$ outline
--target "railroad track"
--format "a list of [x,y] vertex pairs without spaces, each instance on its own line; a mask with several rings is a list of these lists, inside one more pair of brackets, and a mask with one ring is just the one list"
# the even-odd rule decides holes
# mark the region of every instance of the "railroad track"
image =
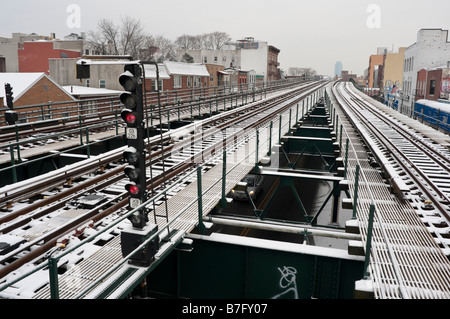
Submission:
[[[346,101],[359,122],[364,124],[375,143],[372,148],[372,152],[382,166],[389,165],[389,169],[385,173],[390,176],[393,183],[399,182],[394,187],[405,196],[418,198],[418,203],[414,200],[410,199],[413,206],[428,227],[433,236],[448,255],[450,246],[450,202],[450,154],[449,150],[431,141],[419,133],[413,133],[414,128],[409,127],[393,117],[389,116],[380,109],[362,99],[346,85],[343,90],[345,96],[341,95]],[[375,149],[381,150],[381,155],[377,156]],[[374,142],[365,141],[369,144]]]
[[[349,165],[347,173],[349,188],[352,194],[353,207],[356,219],[369,263],[363,280],[364,284],[370,282],[375,298],[384,299],[448,299],[450,295],[450,270],[448,241],[445,237],[448,229],[434,226],[436,219],[445,220],[436,209],[427,207],[428,202],[421,183],[417,184],[413,178],[417,174],[409,164],[404,167],[399,162],[397,147],[404,146],[410,142],[394,130],[394,123],[387,124],[379,118],[380,110],[373,109],[360,101],[367,100],[362,94],[357,94],[350,84],[338,81],[332,88],[333,101],[341,107],[335,109],[345,130],[345,134],[351,142],[348,155]],[[359,166],[361,168],[359,185],[356,179]],[[373,216],[373,224],[369,223],[371,212]],[[410,144],[408,149],[413,150],[415,146]],[[406,159],[400,160],[407,163]]]
[[[30,148],[36,146],[41,146],[48,138],[56,140],[60,140],[66,138],[64,133],[73,130],[72,137],[77,137],[79,129],[90,125],[95,130],[99,131],[106,130],[115,125],[115,121],[120,117],[121,104],[119,99],[115,98],[110,102],[106,99],[82,101],[86,105],[95,105],[93,109],[65,110],[63,105],[61,110],[57,107],[47,110],[46,116],[56,117],[48,120],[17,124],[17,129],[14,125],[0,126],[0,145],[5,145],[8,143],[13,143],[19,140],[29,140],[29,143],[23,145],[24,148]],[[289,83],[289,82],[263,88],[258,88],[254,91],[246,90],[241,90],[237,92],[225,93],[220,90],[217,93],[211,92],[203,96],[180,96],[176,98],[167,99],[161,103],[164,110],[163,116],[172,119],[178,118],[182,114],[187,118],[186,114],[197,116],[199,112],[206,108],[211,109],[211,113],[226,108],[226,101],[230,99],[230,104],[237,103],[245,99],[247,100],[253,96],[261,98],[263,94],[271,93],[289,88],[299,84],[295,82]],[[155,102],[156,98],[155,93],[146,95],[147,112],[148,118],[158,121],[158,112]],[[62,117],[63,111],[67,113],[80,113],[76,116]],[[10,149],[3,149],[2,151],[8,153]],[[161,123],[155,123],[156,126]]]
[[[123,166],[120,162],[123,150],[119,149],[111,152],[107,156],[85,161],[86,167],[75,173],[71,178],[75,179],[93,172],[98,172],[93,175],[87,176],[85,182],[64,189],[67,195],[55,195],[36,202],[32,209],[25,207],[22,214],[17,213],[18,209],[0,219],[0,233],[13,235],[24,238],[29,236],[23,244],[0,257],[0,278],[5,278],[13,271],[26,264],[45,262],[46,258],[41,257],[58,249],[62,250],[67,243],[67,238],[75,235],[79,237],[87,236],[82,232],[99,226],[105,218],[115,218],[128,211],[124,208],[128,202],[124,188]],[[164,134],[148,140],[147,146],[152,148],[148,158],[147,167],[149,179],[147,183],[149,193],[158,194],[158,187],[163,189],[190,172],[207,158],[218,153],[229,143],[243,142],[248,131],[268,121],[274,113],[281,112],[306,95],[321,87],[325,83],[312,83],[274,96],[269,99],[231,110],[201,121]],[[67,179],[67,170],[52,182],[51,188],[62,185]],[[49,184],[49,180],[41,180],[36,188],[42,190],[44,186]],[[64,220],[63,226],[50,222],[54,217]],[[14,202],[11,186],[9,188],[9,203]],[[27,200],[23,197],[26,191],[16,192],[21,195],[21,201]],[[89,199],[93,200],[92,207],[84,203]],[[40,229],[35,232],[31,229],[35,226]],[[24,184],[24,191],[31,185]],[[168,200],[162,197],[161,202]],[[6,216],[15,215],[12,219]],[[5,282],[0,280],[0,285]]]

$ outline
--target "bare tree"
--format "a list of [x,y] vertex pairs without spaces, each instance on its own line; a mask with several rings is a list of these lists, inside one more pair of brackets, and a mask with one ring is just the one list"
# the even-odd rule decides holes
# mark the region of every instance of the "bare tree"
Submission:
[[98,22],[98,32],[90,31],[88,34],[88,39],[91,44],[93,51],[97,52],[103,55],[119,55],[118,40],[119,28],[113,24],[110,20],[103,19]]
[[193,36],[184,34],[185,35],[180,36],[176,39],[175,44],[177,49],[198,50],[203,49],[218,50],[222,49],[223,45],[227,42],[231,40],[231,39],[227,33],[217,31],[212,33],[207,33]]
[[310,77],[315,75],[318,73],[312,68],[308,68],[294,67],[290,67],[288,70],[288,74],[291,76],[299,76]]
[[135,58],[139,56],[141,50],[144,46],[145,41],[146,37],[143,30],[143,26],[140,21],[130,17],[125,17],[127,18],[122,19],[122,26],[120,30],[120,41],[121,53],[125,55],[129,55]]
[[175,44],[177,49],[185,49],[190,50],[201,49],[202,45],[200,36],[193,36],[184,34],[180,36],[176,39]]
[[231,37],[226,33],[217,31],[212,33],[211,33],[208,35],[211,48],[211,49],[216,50],[221,50],[225,43],[231,41]]
[[140,21],[130,17],[126,17],[121,20],[121,25],[115,25],[111,20],[103,19],[100,20],[97,25],[98,29],[97,31],[90,31],[88,34],[88,40],[91,44],[93,51],[103,55],[130,55],[135,58],[139,55],[140,50],[143,48],[145,41],[145,35],[143,26]]
[[155,36],[150,35],[146,37],[144,48],[141,52],[140,59],[145,60],[154,60],[160,62],[166,60],[174,60],[176,55],[175,50],[175,44],[170,40],[161,35]]
[[291,76],[301,76],[302,74],[301,68],[297,67],[290,67],[288,70],[288,74]]

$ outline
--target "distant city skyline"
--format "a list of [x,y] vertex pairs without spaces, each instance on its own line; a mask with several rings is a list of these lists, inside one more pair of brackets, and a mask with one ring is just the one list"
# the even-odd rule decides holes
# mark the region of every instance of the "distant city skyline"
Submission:
[[195,35],[217,31],[228,33],[234,41],[250,36],[260,41],[265,41],[281,50],[279,56],[280,68],[287,72],[290,67],[309,67],[314,69],[320,74],[333,76],[336,61],[341,61],[344,69],[359,76],[363,74],[369,63],[369,56],[376,53],[378,46],[396,50],[400,47],[407,47],[415,43],[418,31],[423,28],[450,29],[450,21],[448,17],[450,3],[439,0],[428,0],[426,4],[404,0],[392,1],[319,0],[312,2],[282,0],[275,2],[267,0],[230,0],[225,3],[200,0],[189,1],[167,0],[159,3],[140,0],[130,1],[126,5],[116,0],[109,0],[105,9],[105,2],[84,0],[74,1],[66,1],[44,0],[40,1],[22,0],[5,2],[2,7],[3,14],[0,23],[1,37],[10,37],[12,33],[35,33],[45,35],[56,33],[57,38],[63,38],[71,33],[78,33],[96,30],[98,21],[103,18],[118,22],[121,18],[129,16],[140,20],[149,34],[163,36],[173,41],[183,34]]
[[343,66],[341,61],[337,61],[335,65],[334,76],[341,76],[342,70],[343,70]]

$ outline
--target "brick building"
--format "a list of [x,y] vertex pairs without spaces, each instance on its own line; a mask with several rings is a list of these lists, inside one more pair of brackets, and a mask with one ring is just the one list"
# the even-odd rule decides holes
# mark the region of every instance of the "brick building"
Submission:
[[384,54],[377,54],[375,55],[371,55],[369,59],[368,78],[368,88],[374,88],[379,87],[377,78],[378,76],[378,67],[383,64],[384,58]]
[[439,67],[428,69],[422,69],[418,71],[417,76],[416,86],[415,93],[416,91],[416,96],[415,100],[424,99],[436,101],[440,99],[449,99],[450,65],[445,67]]
[[[160,87],[161,91],[191,89],[209,87],[210,85],[210,73],[205,65],[196,63],[188,63],[167,61],[158,65],[160,81]],[[155,90],[156,74],[156,69],[154,65],[146,65],[146,90],[148,91],[151,86],[153,92]]]
[[[18,53],[19,72],[44,72],[49,75],[49,59],[56,58],[60,59],[69,58],[79,58],[81,55],[83,46],[81,42],[74,42],[73,49],[64,49],[64,47],[70,47],[69,44],[70,41],[64,41],[65,46],[63,46],[61,41],[34,41],[32,42],[24,42],[22,46],[19,46]],[[80,47],[77,48],[77,43],[80,43]]]
[[[32,107],[25,109],[19,107],[24,106],[29,106],[43,104],[48,104],[54,102],[70,102],[72,101],[76,102],[76,99],[72,96],[51,78],[44,73],[0,73],[0,83],[9,83],[12,87],[14,108],[19,114],[19,121],[25,122],[38,120],[38,118],[34,118],[28,117],[26,113],[35,110],[41,110],[41,107]],[[0,113],[0,118],[4,119],[4,112],[6,107],[4,86],[0,87],[0,109],[3,109]],[[0,123],[4,124],[3,119]],[[72,104],[70,103],[68,105],[72,106]]]
[[254,71],[258,80],[262,78],[266,81],[281,80],[281,72],[279,68],[278,56],[281,50],[263,41],[258,41],[251,37],[248,37],[241,40],[226,43],[221,50],[192,50],[182,49],[177,51],[177,58],[180,62],[185,54],[191,55],[195,63],[213,64],[225,66],[224,68]]

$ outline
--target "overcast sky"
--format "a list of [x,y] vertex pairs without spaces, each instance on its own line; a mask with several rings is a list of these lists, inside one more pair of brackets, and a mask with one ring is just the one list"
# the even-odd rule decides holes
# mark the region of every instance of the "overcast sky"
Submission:
[[162,35],[172,40],[183,34],[194,35],[219,31],[228,33],[233,40],[253,37],[257,40],[265,41],[281,50],[279,57],[280,67],[287,71],[289,67],[312,67],[320,74],[333,75],[335,62],[341,61],[345,70],[361,75],[367,67],[370,54],[375,54],[377,47],[387,47],[396,51],[399,47],[412,45],[416,40],[418,31],[422,28],[435,28],[450,29],[450,0],[409,1],[405,0],[315,0],[311,1],[295,0],[228,0],[224,1],[210,0],[130,0],[126,1],[112,0],[107,1],[93,0],[15,0],[2,3],[2,17],[0,21],[0,36],[10,37],[13,32],[45,34],[56,33],[57,38],[62,38],[71,33],[78,33],[96,30],[98,20],[105,18],[119,22],[122,17],[130,16],[140,20],[149,34]]

